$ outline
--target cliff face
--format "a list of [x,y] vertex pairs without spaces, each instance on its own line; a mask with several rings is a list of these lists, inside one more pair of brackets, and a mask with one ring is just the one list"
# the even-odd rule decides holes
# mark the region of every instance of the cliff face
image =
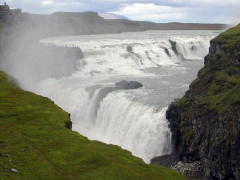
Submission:
[[209,53],[205,58],[205,67],[199,72],[198,77],[190,86],[190,88],[182,99],[178,100],[171,104],[167,112],[167,118],[170,122],[170,127],[173,133],[173,143],[174,153],[179,160],[190,162],[201,161],[205,175],[214,179],[240,179],[240,24],[217,37],[211,41],[211,45]]

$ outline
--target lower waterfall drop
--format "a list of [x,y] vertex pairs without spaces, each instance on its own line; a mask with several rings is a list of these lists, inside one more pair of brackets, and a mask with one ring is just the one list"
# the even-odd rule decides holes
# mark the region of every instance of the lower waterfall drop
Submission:
[[[85,134],[91,139],[98,140],[110,144],[116,144],[120,146],[125,149],[129,150],[135,155],[144,159],[144,161],[149,163],[152,157],[171,153],[171,133],[168,127],[168,123],[165,117],[166,107],[158,111],[152,107],[137,102],[133,99],[129,99],[124,92],[115,92],[110,94],[102,101],[100,106],[94,123],[89,124],[88,132],[82,132]],[[81,132],[81,123],[75,125],[74,129]]]

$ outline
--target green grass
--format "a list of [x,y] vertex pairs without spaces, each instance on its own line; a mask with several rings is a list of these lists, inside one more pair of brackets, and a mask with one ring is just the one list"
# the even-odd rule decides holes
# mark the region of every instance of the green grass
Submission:
[[236,26],[223,33],[222,33],[212,41],[215,42],[216,42],[222,45],[224,49],[230,52],[233,49],[231,48],[235,48],[235,47],[240,45],[239,42],[240,44],[240,24]]
[[[76,180],[165,180],[181,180],[185,179],[175,171],[158,166],[147,165],[140,159],[133,156],[127,151],[123,150],[117,146],[109,145],[95,141],[91,141],[75,132],[70,130],[65,127],[69,121],[69,114],[65,112],[48,99],[22,90],[15,86],[5,74],[0,71],[0,180],[63,180],[67,179]],[[11,172],[12,168],[17,169],[18,172]]]
[[215,73],[215,76],[214,81],[211,82],[211,84],[207,90],[207,94],[206,95],[201,101],[202,104],[206,104],[210,107],[208,108],[215,110],[216,112],[223,113],[227,111],[230,107],[237,103],[240,103],[240,74],[232,75],[227,74],[226,71],[222,70]]
[[232,28],[217,37],[211,41],[219,46],[219,50],[213,54],[210,53],[207,57],[208,61],[204,68],[200,70],[198,74],[198,78],[191,83],[190,89],[182,99],[177,103],[180,105],[186,105],[191,106],[191,100],[194,100],[194,104],[206,105],[208,109],[213,110],[218,113],[225,113],[230,109],[237,104],[240,104],[240,66],[237,62],[240,56],[240,25],[235,26],[237,27]]

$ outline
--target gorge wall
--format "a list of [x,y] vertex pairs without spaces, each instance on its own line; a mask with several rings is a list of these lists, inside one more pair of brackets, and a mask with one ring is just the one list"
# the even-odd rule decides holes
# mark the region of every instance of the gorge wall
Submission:
[[170,122],[170,127],[173,134],[173,145],[174,153],[179,161],[191,162],[200,161],[203,167],[204,175],[213,179],[229,180],[230,179],[240,179],[240,24],[217,37],[211,41],[211,45],[209,53],[205,58],[205,66],[198,74],[197,78],[190,86],[184,97],[172,103],[167,111],[167,118]]

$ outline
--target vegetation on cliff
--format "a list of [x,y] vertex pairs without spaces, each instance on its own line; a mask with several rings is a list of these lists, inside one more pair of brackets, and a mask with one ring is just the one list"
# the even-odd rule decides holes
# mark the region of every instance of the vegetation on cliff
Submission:
[[14,81],[5,74],[0,71],[0,180],[20,179],[27,180],[41,179],[54,180],[68,179],[97,180],[155,180],[180,180],[184,178],[174,171],[169,169],[145,164],[142,160],[133,156],[127,151],[123,150],[119,147],[111,145],[107,145],[96,141],[91,141],[75,132],[67,128],[71,126],[69,114],[65,112],[48,99],[20,89],[14,85]]
[[170,126],[173,132],[173,138],[175,153],[180,160],[189,161],[191,162],[200,160],[203,166],[205,175],[212,178],[223,179],[240,179],[240,120],[240,35],[240,25],[239,25],[221,34],[211,41],[211,45],[209,53],[205,58],[205,66],[198,74],[198,78],[193,82],[183,98],[171,104],[167,112],[167,117],[170,122]]

